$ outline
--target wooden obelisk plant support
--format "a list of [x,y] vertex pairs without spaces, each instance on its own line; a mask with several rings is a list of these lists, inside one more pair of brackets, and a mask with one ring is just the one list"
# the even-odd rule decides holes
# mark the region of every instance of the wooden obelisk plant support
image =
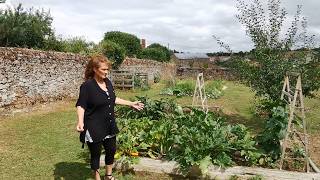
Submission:
[[205,91],[205,85],[203,75],[203,73],[199,73],[197,77],[197,79],[195,88],[193,98],[192,106],[195,107],[202,107],[202,110],[207,113],[208,111],[208,106],[207,99]]
[[[287,104],[289,109],[289,115],[286,134],[282,144],[282,152],[280,162],[280,169],[284,168],[283,167],[284,160],[302,160],[304,159],[306,170],[308,173],[310,170],[309,163],[310,157],[309,159],[308,146],[308,140],[306,127],[305,112],[304,102],[302,88],[301,78],[301,74],[297,73],[286,73],[288,74],[285,77],[281,97],[281,99],[288,103]],[[293,150],[293,144],[297,145],[297,140],[299,140],[298,145],[304,149],[304,158],[291,157],[287,154]],[[303,133],[299,132],[298,128],[295,128],[295,123],[292,121],[302,121],[303,129]],[[296,84],[295,89],[290,89],[290,81],[289,77],[293,77],[296,78]]]

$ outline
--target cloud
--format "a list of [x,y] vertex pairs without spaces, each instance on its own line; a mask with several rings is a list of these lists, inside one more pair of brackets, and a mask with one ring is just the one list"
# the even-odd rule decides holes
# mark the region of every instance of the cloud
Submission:
[[[244,29],[234,16],[237,14],[236,4],[235,0],[203,0],[199,1],[193,0],[154,0],[150,1],[146,0],[108,0],[110,1],[96,0],[69,1],[61,0],[44,0],[40,1],[32,0],[25,1],[19,0],[11,0],[11,4],[16,5],[21,2],[24,7],[28,7],[43,8],[50,11],[54,19],[53,24],[57,34],[61,34],[65,37],[80,36],[84,37],[88,40],[98,42],[102,39],[105,32],[115,30],[122,31],[134,34],[141,38],[145,38],[148,44],[156,42],[165,45],[169,45],[171,49],[175,49],[180,51],[201,52],[214,52],[223,50],[215,41],[212,37],[213,34],[219,37],[225,42],[235,51],[244,50],[250,50],[252,47],[251,39],[246,36]],[[320,1],[316,0],[310,0],[306,1],[298,0],[283,0],[283,7],[285,7],[290,15],[294,15],[297,4],[303,4],[303,15],[308,18],[310,32],[319,37],[320,21],[317,20],[317,7],[320,7]]]
[[5,3],[0,3],[0,10],[3,10],[8,8],[13,9],[14,7],[11,2],[11,0],[6,0]]

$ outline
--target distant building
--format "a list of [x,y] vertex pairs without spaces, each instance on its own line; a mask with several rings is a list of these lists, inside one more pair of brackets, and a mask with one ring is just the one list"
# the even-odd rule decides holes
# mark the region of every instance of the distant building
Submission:
[[224,62],[230,60],[231,56],[226,56],[218,55],[220,56],[216,55],[218,56],[212,56],[210,57],[210,61],[215,62],[215,63],[218,62]]
[[206,68],[211,67],[213,63],[210,61],[210,57],[205,53],[174,53],[174,57],[173,58],[178,68]]

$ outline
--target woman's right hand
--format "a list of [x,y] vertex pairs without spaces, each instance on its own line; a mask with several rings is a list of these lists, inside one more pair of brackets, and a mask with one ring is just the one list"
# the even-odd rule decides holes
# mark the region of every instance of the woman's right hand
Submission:
[[84,130],[84,124],[82,123],[78,123],[76,127],[76,130],[79,132],[83,132]]

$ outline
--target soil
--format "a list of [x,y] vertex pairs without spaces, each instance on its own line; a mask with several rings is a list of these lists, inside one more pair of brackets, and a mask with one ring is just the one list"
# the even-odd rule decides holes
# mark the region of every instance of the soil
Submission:
[[316,164],[319,169],[320,167],[320,136],[318,134],[314,134],[310,136],[309,141],[309,146],[310,150],[309,150],[311,158],[312,161]]

